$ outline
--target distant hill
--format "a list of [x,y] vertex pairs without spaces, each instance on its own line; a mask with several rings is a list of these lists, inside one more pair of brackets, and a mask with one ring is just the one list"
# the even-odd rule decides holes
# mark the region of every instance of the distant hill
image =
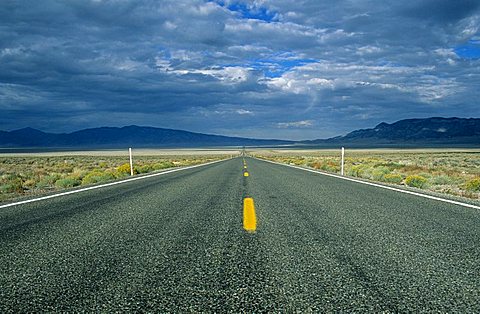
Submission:
[[351,132],[346,135],[327,139],[321,139],[305,141],[296,141],[245,138],[213,135],[170,129],[134,126],[119,127],[104,127],[80,130],[72,133],[65,133],[59,134],[47,133],[31,128],[25,128],[8,132],[0,130],[0,147],[8,148],[123,148],[128,146],[135,147],[170,147],[174,148],[189,147],[251,146],[281,146],[285,145],[301,147],[336,147],[341,146],[373,148],[378,147],[440,147],[445,146],[456,147],[480,147],[480,118],[445,118],[435,117],[422,119],[408,119],[389,124],[384,122],[371,129],[362,129]]
[[330,146],[334,144],[355,146],[362,147],[387,147],[410,146],[414,147],[421,146],[469,146],[480,147],[480,119],[476,118],[450,118],[432,117],[434,118],[416,119],[408,119],[402,120],[389,124],[384,122],[379,124],[374,128],[368,129],[362,129],[351,132],[346,135],[327,139],[321,139],[310,141],[305,141],[302,143],[324,146]]
[[25,128],[8,132],[0,131],[0,147],[9,148],[30,147],[34,148],[43,147],[51,147],[72,148],[76,147],[87,148],[115,148],[131,146],[134,147],[192,147],[225,146],[250,146],[281,145],[292,144],[292,141],[252,139],[248,138],[232,137],[213,135],[170,129],[134,126],[119,127],[104,127],[80,130],[72,133],[65,133],[59,134],[47,133],[31,128]]

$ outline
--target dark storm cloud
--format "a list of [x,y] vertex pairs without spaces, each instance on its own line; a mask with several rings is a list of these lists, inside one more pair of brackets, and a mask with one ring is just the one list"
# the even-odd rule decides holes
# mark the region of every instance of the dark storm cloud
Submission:
[[480,73],[478,53],[480,3],[474,0],[372,1],[289,1],[283,0],[243,1],[137,1],[132,0],[5,1],[0,4],[0,117],[1,130],[30,126],[49,131],[68,131],[93,126],[138,124],[244,136],[292,138],[316,138],[337,135],[356,128],[372,126],[382,121],[394,121],[401,118],[436,116],[479,116],[480,110],[475,100],[479,97]]
[[456,22],[471,15],[473,13],[479,8],[480,4],[477,0],[465,0],[461,1],[457,0],[427,0],[425,1],[412,2],[412,4],[407,5],[403,12],[408,18],[409,16],[418,18],[422,20],[426,19],[435,21],[441,24]]

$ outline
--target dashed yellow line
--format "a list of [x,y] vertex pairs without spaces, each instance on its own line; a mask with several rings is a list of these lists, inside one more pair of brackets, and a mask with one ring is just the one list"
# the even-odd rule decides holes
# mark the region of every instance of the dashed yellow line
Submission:
[[[257,222],[254,204],[253,198],[248,197],[244,199],[243,206],[243,225],[244,229],[248,232],[255,232],[256,230]],[[249,177],[249,173],[247,170],[247,164],[245,160],[243,160],[243,170],[244,168],[243,175],[245,177]]]
[[248,177],[249,175],[248,171],[247,170],[247,165],[245,160],[243,160],[243,168],[244,172],[243,173],[244,177]]
[[246,198],[244,199],[243,210],[243,226],[246,231],[251,232],[256,232],[257,222],[255,210],[253,198]]

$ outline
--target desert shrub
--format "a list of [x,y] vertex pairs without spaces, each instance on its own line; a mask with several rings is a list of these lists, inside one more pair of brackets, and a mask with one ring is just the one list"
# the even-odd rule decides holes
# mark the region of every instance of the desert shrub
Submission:
[[[130,175],[131,171],[130,170],[130,165],[129,163],[125,163],[118,167],[117,168],[117,173],[121,175]],[[134,174],[136,174],[136,170],[134,166]]]
[[115,177],[112,173],[108,172],[103,172],[96,170],[98,171],[93,171],[89,173],[82,179],[81,184],[83,185],[90,184],[107,181],[115,179]]
[[201,162],[200,160],[194,159],[182,159],[184,160],[174,161],[173,162],[174,166],[178,166],[176,167],[183,166],[188,166],[195,165]]
[[81,181],[72,177],[65,177],[67,178],[60,179],[55,182],[55,186],[61,188],[65,188],[79,186],[81,183]]
[[321,169],[325,171],[332,172],[339,172],[340,170],[340,166],[332,161],[328,161],[328,162],[322,164]]
[[402,175],[398,174],[390,173],[389,174],[385,174],[383,177],[383,181],[388,183],[401,184],[401,183],[403,180],[403,179]]
[[42,177],[48,175],[47,171],[43,168],[39,167],[41,168],[35,168],[33,171],[36,176]]
[[69,177],[72,177],[81,181],[88,173],[88,171],[78,168],[74,168],[72,172],[69,175]]
[[11,184],[3,184],[1,185],[0,186],[0,193],[13,193],[15,190],[14,186]]
[[[307,167],[308,166],[312,168],[321,170],[329,172],[338,172],[340,171],[340,167],[338,163],[329,160],[325,161],[321,160],[323,161],[315,161],[307,163]],[[290,164],[298,165],[302,165],[303,161],[301,162],[290,162]]]
[[380,163],[379,166],[383,166],[389,168],[391,170],[399,169],[405,167],[401,164],[396,162],[392,162],[388,161],[386,162]]
[[153,165],[153,169],[155,170],[159,170],[173,167],[175,166],[172,162],[168,161],[164,161],[164,162],[157,163]]
[[458,183],[456,179],[446,175],[440,175],[438,176],[434,176],[430,178],[428,182],[431,184],[436,185],[450,185]]
[[475,178],[468,181],[465,185],[466,190],[474,192],[476,192],[480,191],[480,176],[479,178]]
[[373,169],[372,174],[372,179],[376,181],[384,181],[385,174],[386,175],[390,173],[390,169],[384,166],[380,166]]
[[358,177],[363,177],[363,174],[364,176],[366,170],[366,166],[362,165],[354,165],[348,169],[348,175]]
[[36,186],[37,182],[38,181],[34,179],[36,178],[31,178],[26,180],[25,180],[23,184],[24,187],[28,188],[32,188]]
[[298,159],[294,159],[290,160],[289,164],[291,164],[299,166],[304,164],[304,159],[302,158]]
[[421,172],[416,174],[418,175],[427,179],[428,179],[432,178],[432,174],[430,173],[425,172]]
[[144,173],[148,173],[154,170],[154,168],[150,165],[142,165],[140,166],[134,167],[134,172],[136,169],[136,172],[141,174]]
[[72,172],[74,168],[72,166],[68,165],[61,165],[57,167],[57,171],[61,173],[68,173]]
[[3,193],[22,193],[24,192],[23,185],[23,180],[21,176],[17,174],[8,174],[1,177],[0,178],[0,192]]
[[322,167],[322,163],[317,161],[313,162],[311,162],[307,164],[307,166],[315,169],[320,169]]
[[36,186],[39,188],[44,188],[53,187],[56,181],[60,179],[61,177],[61,175],[57,173],[56,173],[42,177]]
[[409,175],[405,180],[405,184],[408,186],[412,187],[421,188],[425,187],[426,183],[427,183],[427,179],[419,175]]
[[416,165],[405,165],[403,169],[404,171],[409,172],[415,172],[419,173],[417,172],[424,170],[424,167],[423,167]]
[[18,178],[18,179],[11,181],[8,183],[0,185],[0,192],[3,193],[23,193],[24,191],[22,184],[22,180]]

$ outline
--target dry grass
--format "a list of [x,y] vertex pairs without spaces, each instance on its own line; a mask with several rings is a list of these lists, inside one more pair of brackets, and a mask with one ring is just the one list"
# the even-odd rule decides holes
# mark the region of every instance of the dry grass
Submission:
[[[0,154],[0,202],[21,196],[38,195],[46,192],[79,186],[111,181],[130,176],[130,170],[128,153],[116,151],[96,151],[92,152],[65,152],[23,154]],[[190,150],[145,150],[134,152],[134,173],[139,174],[148,173],[174,167],[188,166],[218,160],[238,154],[238,151]]]
[[[436,192],[449,194],[476,199],[480,199],[480,150],[454,150],[450,149],[442,150],[438,149],[392,150],[381,149],[383,150],[347,150],[345,161],[345,174],[351,176],[394,185],[404,185]],[[253,152],[254,156],[279,162],[313,168],[334,173],[340,173],[340,150],[258,150]]]

